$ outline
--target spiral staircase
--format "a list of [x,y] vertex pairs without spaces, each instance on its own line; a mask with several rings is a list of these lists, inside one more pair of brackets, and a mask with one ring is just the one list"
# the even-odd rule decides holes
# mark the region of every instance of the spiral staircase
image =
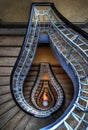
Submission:
[[[39,129],[44,130],[77,130],[81,129],[86,130],[88,129],[88,42],[87,44],[88,35],[83,31],[71,23],[60,14],[55,7],[53,3],[33,3],[31,6],[30,16],[29,17],[28,28],[19,55],[15,64],[12,72],[10,81],[11,85],[11,93],[4,94],[6,95],[1,94],[0,119],[0,126],[1,130],[10,130],[14,129],[19,130],[35,130]],[[69,90],[64,90],[63,86],[59,85],[59,79],[54,77],[58,71],[55,72],[56,67],[51,66],[53,74],[49,71],[50,77],[51,82],[55,87],[57,94],[61,97],[61,105],[59,109],[57,103],[55,107],[51,108],[52,109],[43,110],[39,108],[34,100],[35,91],[37,91],[37,86],[41,88],[41,83],[39,85],[40,77],[42,70],[39,64],[34,66],[32,64],[38,45],[39,41],[43,41],[44,40],[47,42],[49,41],[49,45],[54,55],[72,81],[73,87],[74,90],[68,95],[64,92],[69,92]],[[4,92],[6,88],[2,88],[2,92]],[[32,74],[34,75],[33,80],[31,80]],[[48,35],[43,39],[40,37]],[[37,71],[32,72],[33,68]],[[35,88],[32,90],[33,86]]]

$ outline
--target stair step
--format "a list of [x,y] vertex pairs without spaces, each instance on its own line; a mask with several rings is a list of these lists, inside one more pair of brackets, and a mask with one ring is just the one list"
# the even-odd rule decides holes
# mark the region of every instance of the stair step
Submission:
[[9,100],[11,101],[8,101],[5,103],[1,105],[0,106],[0,115],[2,115],[3,114],[14,106],[15,106],[15,102],[13,100]]
[[16,127],[19,122],[23,117],[25,114],[23,111],[20,111],[14,115],[6,124],[5,126],[4,124],[4,128],[3,126],[2,130],[6,130],[7,129],[12,130]]
[[2,104],[12,99],[12,97],[11,93],[7,93],[9,94],[2,95],[0,98],[0,104]]
[[26,114],[25,113],[25,117],[24,115],[23,117],[19,122],[15,128],[14,130],[24,130],[25,129],[28,122],[29,122],[30,116]]
[[4,85],[4,87],[2,86],[0,86],[0,95],[4,95],[8,93],[10,93],[10,85]]
[[18,110],[19,112],[19,108],[16,106],[14,106],[14,107],[2,115],[0,117],[0,128],[2,128],[14,115],[17,114]]

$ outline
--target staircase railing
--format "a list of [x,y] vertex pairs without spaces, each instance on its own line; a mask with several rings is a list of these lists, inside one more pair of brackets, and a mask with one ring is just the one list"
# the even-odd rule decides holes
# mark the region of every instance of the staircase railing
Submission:
[[[77,98],[74,103],[72,108],[65,117],[59,123],[53,124],[53,127],[46,127],[44,128],[54,129],[58,127],[62,124],[69,130],[77,129],[81,123],[82,122],[84,122],[86,125],[87,127],[88,123],[84,118],[85,117],[85,113],[81,116],[77,114],[76,113],[77,109],[79,109],[84,112],[88,112],[88,78],[88,44],[83,41],[78,34],[73,33],[69,28],[66,28],[66,26],[62,24],[57,25],[56,21],[54,22],[55,19],[52,19],[53,17],[49,15],[48,17],[49,17],[51,23],[50,28],[50,32],[48,33],[50,37],[51,43],[51,48],[54,48],[51,50],[55,51],[57,51],[53,53],[58,53],[57,56],[57,57],[62,55],[64,57],[64,61],[67,62],[67,65],[71,64],[71,65],[75,72],[75,76],[79,77],[78,78],[79,86],[78,84],[79,90]],[[73,118],[72,120],[77,124],[74,126],[73,127],[74,123],[72,123],[70,124],[68,120],[71,120],[71,116]]]
[[[56,34],[55,36],[55,34],[54,35],[55,31],[52,35],[50,35],[50,39],[51,37],[53,44],[54,42],[54,47],[56,47],[57,51],[62,53],[62,54],[69,63],[71,63],[72,67],[73,65],[74,70],[76,70],[77,76],[79,80],[80,93],[82,93],[81,87],[83,83],[81,80],[84,78],[86,80],[85,83],[87,82],[88,72],[87,73],[88,67],[88,44],[86,43],[82,40],[81,40],[80,36],[79,36],[72,32],[68,29],[64,26],[66,25],[59,25],[59,27],[54,23],[52,19],[51,20],[49,15],[49,19],[50,19],[52,23],[51,23],[54,29],[54,31],[56,30]],[[82,105],[78,107],[83,111],[88,111],[88,108],[84,107]],[[87,101],[87,97],[81,96],[79,93],[78,97],[82,99],[80,100],[85,100],[86,103]],[[62,44],[61,39],[62,38],[65,44]],[[59,39],[58,36],[56,36],[57,35],[60,35]],[[53,34],[54,36],[52,36]],[[74,64],[73,62],[74,60]],[[84,67],[85,65],[85,69]],[[78,106],[78,103],[77,104]]]
[[[49,20],[48,21],[50,26],[48,34],[50,38],[50,45],[52,50],[54,54],[61,64],[72,80],[74,85],[74,98],[71,103],[67,109],[61,117],[51,124],[41,129],[43,130],[50,129],[48,130],[53,130],[64,126],[67,130],[77,130],[81,123],[84,123],[86,128],[88,126],[88,122],[85,118],[86,114],[87,111],[88,113],[88,43],[81,39],[83,35],[87,40],[88,38],[88,34],[79,28],[74,25],[65,18],[58,12],[53,3],[33,3],[31,7],[31,11],[30,16],[28,28],[25,39],[24,38],[24,43],[20,52],[19,56],[12,72],[11,79],[11,90],[13,94],[13,97],[18,105],[22,108],[25,112],[40,116],[41,117],[49,113],[43,112],[43,113],[33,108],[28,104],[24,98],[23,93],[23,87],[24,81],[30,69],[34,56],[37,46],[39,34],[38,27],[39,27],[38,22],[38,15],[45,15],[47,16]],[[34,16],[32,17],[34,10],[35,6],[50,6],[48,11],[44,11],[42,12],[35,9],[35,13],[36,17]],[[59,19],[63,21],[60,23]],[[74,30],[78,32],[74,32],[74,31]],[[82,36],[78,35],[81,34]]]

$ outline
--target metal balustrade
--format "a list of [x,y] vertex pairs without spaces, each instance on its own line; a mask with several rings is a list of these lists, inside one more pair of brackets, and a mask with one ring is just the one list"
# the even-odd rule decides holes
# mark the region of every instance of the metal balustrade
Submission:
[[[34,115],[37,117],[45,117],[50,115],[50,111],[39,111],[38,109],[34,108],[28,104],[24,98],[23,93],[23,84],[29,70],[31,66],[34,56],[37,47],[38,39],[40,33],[44,32],[48,33],[48,35],[50,39],[50,45],[53,52],[57,58],[57,59],[61,59],[58,57],[62,57],[63,60],[60,61],[62,65],[65,70],[64,65],[65,63],[65,67],[69,66],[69,70],[72,69],[73,74],[75,78],[78,82],[78,85],[76,89],[74,85],[74,90],[78,92],[77,94],[76,92],[77,99],[74,94],[74,99],[69,106],[69,107],[61,117],[51,124],[43,128],[40,129],[43,130],[47,130],[45,129],[53,130],[57,128],[62,128],[69,130],[77,130],[82,123],[84,123],[86,129],[88,125],[88,121],[85,118],[86,114],[88,111],[88,43],[81,39],[81,36],[72,29],[73,28],[78,31],[79,33],[79,29],[73,26],[72,27],[72,28],[66,27],[68,22],[66,19],[63,21],[66,21],[66,24],[62,21],[64,19],[60,14],[59,18],[55,13],[53,4],[49,4],[48,7],[50,7],[46,10],[39,10],[35,7],[40,6],[43,4],[34,4],[32,8],[35,9],[31,13],[32,16],[33,12],[34,13],[33,17],[31,16],[32,21],[29,23],[32,23],[30,27],[29,25],[25,40],[25,45],[21,51],[21,56],[15,70],[13,71],[12,80],[12,90],[13,96],[16,101],[21,108],[25,111]],[[58,85],[53,77],[52,73],[49,70],[49,75],[50,75],[53,86],[58,86]],[[32,100],[36,107],[38,107],[35,103],[32,95]],[[68,73],[72,80],[72,78],[70,72],[67,71]],[[38,78],[36,85],[36,86],[39,84],[39,80]],[[44,15],[45,16],[49,19],[48,20],[44,19]],[[88,35],[84,34],[83,34],[86,38],[87,36]],[[43,21],[42,22],[41,17],[43,17]],[[42,24],[45,26],[41,27],[41,25]],[[46,26],[46,23],[48,23],[48,26]],[[40,77],[42,71],[40,71]],[[71,27],[70,22],[69,25]],[[36,87],[34,90],[36,91]],[[81,33],[82,34],[82,30]]]
[[[86,59],[85,56],[83,60],[83,56],[78,53],[80,52],[77,52],[77,47],[75,50],[75,47],[70,45],[70,42],[66,41],[69,43],[64,42],[66,43],[66,48],[65,47],[63,44],[62,45],[60,41],[60,45],[57,38],[56,41],[54,41],[56,36],[55,35],[54,33],[53,39],[50,35],[51,40],[52,38],[52,43],[54,43],[54,45],[59,52],[61,52],[61,54],[65,57],[67,61],[70,61],[67,63],[71,63],[73,67],[76,71],[77,75],[79,79],[79,84],[80,82],[79,86],[81,87],[81,82],[82,78],[83,79],[87,80],[85,81],[86,83],[88,79],[87,78],[87,71],[85,71],[85,69],[82,65],[87,64],[87,59],[86,61],[87,57]],[[79,91],[79,97],[78,95],[79,100],[80,98],[86,102],[87,102],[87,100],[86,96],[83,97],[82,95],[82,98],[80,93],[83,93],[81,92],[80,92]],[[81,108],[82,112],[84,108],[84,112],[85,111],[88,111],[88,106],[86,109],[86,106],[84,107],[81,105]],[[86,70],[88,70],[88,66],[86,65]],[[80,105],[79,103],[79,107],[80,109]],[[70,49],[68,48],[67,47],[70,47]],[[81,64],[80,62],[81,59]],[[77,104],[78,106],[78,101]],[[81,88],[80,89],[80,90],[81,91]],[[58,44],[55,44],[56,43]],[[76,59],[77,58],[79,59]]]
[[31,100],[35,107],[41,110],[43,114],[43,112],[42,109],[39,107],[35,101],[34,97],[36,97],[34,95],[37,90],[38,89],[41,78],[43,71],[46,71],[48,73],[50,80],[50,81],[53,86],[53,87],[56,91],[57,95],[58,95],[57,100],[54,106],[48,110],[49,116],[51,114],[60,108],[63,102],[64,98],[64,94],[62,89],[60,85],[60,83],[59,85],[51,71],[49,63],[40,63],[40,72],[39,72],[37,80],[33,88],[31,95]]
[[[50,19],[50,15],[49,17],[51,24],[55,30],[56,31],[59,33],[57,35],[63,36],[61,38],[65,40],[63,41],[67,41],[67,45],[68,45],[70,49],[68,50],[66,50],[64,46],[57,37],[55,33],[56,32],[52,31],[54,34],[52,35],[54,35],[52,39],[52,42],[54,45],[54,47],[56,47],[58,52],[62,54],[66,59],[66,60],[70,60],[69,61],[68,63],[72,63],[71,64],[77,73],[77,76],[79,79],[79,84],[80,82],[79,87],[80,89],[77,100],[74,105],[78,110],[78,108],[83,111],[88,111],[88,98],[87,96],[81,96],[83,89],[81,87],[83,86],[83,82],[81,81],[80,80],[84,78],[85,78],[86,81],[84,82],[88,82],[87,76],[88,74],[87,75],[88,65],[87,67],[88,63],[87,49],[84,50],[84,48],[88,48],[88,44],[83,41],[78,35],[77,33],[77,35],[73,33],[67,28],[63,25],[59,25],[59,28],[61,27],[61,29],[59,29],[57,28],[56,23],[55,25],[52,19]],[[74,118],[74,119],[78,120],[78,122],[74,129],[76,129],[78,128],[79,124],[81,124],[82,121],[86,123],[87,125],[88,123],[88,122],[84,120],[83,119],[83,118],[85,114],[85,112],[82,117],[78,116],[76,115],[78,114],[73,114]],[[73,128],[65,121],[64,120],[64,125],[65,125],[67,129],[71,129],[72,130]],[[77,55],[78,55],[79,59],[76,59],[74,55],[71,54],[73,50]],[[83,105],[81,105],[79,104],[82,102],[85,102],[85,108],[83,103]],[[79,63],[81,62],[77,60],[80,60],[80,56],[83,63]],[[86,95],[88,93],[86,90],[85,94]],[[53,128],[57,128],[57,124],[56,127],[54,126]],[[88,84],[86,84],[86,88],[88,85]],[[56,46],[55,43],[56,43],[57,43]],[[82,58],[85,57],[84,59]],[[86,68],[83,67],[85,66]],[[62,47],[62,51],[61,49]],[[87,91],[88,89],[86,89]],[[49,35],[50,37],[50,34]],[[51,40],[51,37],[50,38]],[[85,83],[84,84],[85,86]],[[81,99],[81,102],[80,101]],[[71,112],[72,114],[72,111]]]
[[[79,125],[80,125],[82,121],[85,122],[85,123],[87,127],[88,123],[87,121],[83,119],[85,115],[85,113],[84,113],[81,118],[80,116],[74,113],[75,109],[79,109],[84,112],[88,112],[88,91],[87,91],[84,93],[81,92],[84,90],[84,86],[87,88],[88,86],[88,55],[86,50],[88,49],[88,44],[81,40],[80,35],[79,37],[77,33],[77,35],[70,31],[70,29],[66,28],[64,24],[63,26],[62,24],[58,26],[56,24],[52,18],[53,17],[49,15],[50,22],[51,22],[49,34],[51,41],[53,45],[53,48],[57,50],[57,52],[64,56],[65,61],[66,59],[67,64],[71,64],[73,68],[74,69],[79,81],[79,91],[78,96],[73,106],[74,109],[71,111],[69,117],[67,115],[67,119],[65,119],[62,121],[61,121],[65,126],[68,130],[70,130],[77,129]],[[71,125],[68,121],[68,124],[66,121],[71,119],[72,115],[74,117],[73,121],[75,122],[75,121],[77,122],[73,128],[74,123],[71,123]],[[51,128],[52,129],[58,128],[56,127],[60,125],[60,122]],[[84,79],[85,81],[85,83],[83,84],[82,80]],[[83,67],[85,66],[86,68]],[[58,36],[59,34],[59,38]],[[85,48],[87,49],[84,49]],[[86,83],[86,86],[85,85]]]

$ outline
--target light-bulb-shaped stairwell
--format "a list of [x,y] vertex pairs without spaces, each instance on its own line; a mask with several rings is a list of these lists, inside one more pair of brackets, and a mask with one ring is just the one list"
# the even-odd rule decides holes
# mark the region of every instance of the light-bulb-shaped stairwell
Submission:
[[[4,51],[0,52],[2,56],[2,60],[0,62],[2,69],[6,62],[10,65],[4,69],[4,75],[1,68],[1,86],[0,84],[1,91],[0,120],[0,128],[5,130],[10,129],[8,130],[17,129],[34,130],[38,129],[45,130],[55,130],[53,129],[60,130],[80,130],[80,128],[84,130],[88,128],[88,93],[88,46],[87,42],[83,40],[82,36],[79,35],[79,33],[88,39],[88,35],[83,31],[78,28],[71,23],[60,14],[52,3],[35,3],[31,5],[31,10],[29,18],[28,28],[19,56],[17,52],[19,53],[20,47],[16,47],[16,50],[11,48]],[[32,65],[33,60],[35,55],[39,40],[42,41],[41,36],[42,34],[44,37],[44,33],[48,35],[48,41],[46,37],[45,40],[46,42],[49,41],[52,52],[55,56],[61,65],[55,65],[51,64],[53,72],[59,82],[62,86],[65,94],[65,99],[61,108],[54,113],[48,117],[48,111],[38,110],[30,101],[30,94],[34,83],[37,77],[38,70],[39,68],[39,64],[35,65]],[[2,62],[6,55],[10,60],[10,55],[13,62],[4,60],[4,62]],[[18,57],[15,65],[13,69],[12,74],[11,73],[12,68],[14,64],[13,63],[17,56]],[[10,92],[9,84],[12,87]],[[6,52],[6,51],[11,52],[11,54]],[[10,73],[12,78],[10,80]],[[50,78],[54,81],[52,77]],[[41,117],[37,119],[36,117]],[[40,118],[42,117],[47,117],[45,118]],[[69,76],[68,78],[67,73]],[[11,85],[10,83],[11,80]],[[13,99],[12,97],[13,94]]]
[[[4,49],[3,57],[1,57],[0,67],[2,67],[3,74],[1,71],[0,79],[1,77],[2,81],[0,85],[0,94],[1,98],[0,103],[1,103],[0,108],[0,125],[1,129],[6,130],[10,130],[14,129],[18,130],[23,129],[21,130],[25,129],[29,130],[30,129],[35,130],[45,126],[56,120],[66,109],[69,105],[72,100],[73,96],[73,86],[71,81],[67,74],[65,72],[60,65],[52,65],[52,69],[56,77],[63,87],[65,94],[65,100],[63,106],[57,113],[52,115],[52,117],[43,119],[39,119],[25,113],[17,106],[13,99],[11,95],[10,89],[10,85],[9,82],[12,69],[13,66],[19,52],[20,46],[21,48],[21,43],[23,38],[21,37],[1,37],[2,40],[1,47],[3,43]],[[33,64],[31,68],[27,78],[25,82],[24,89],[24,95],[25,99],[29,102],[30,96],[30,91],[35,80],[39,69],[39,64]],[[15,40],[15,38],[17,38],[19,42],[19,48]],[[44,50],[41,46],[41,48],[38,52],[39,56],[41,54],[40,50],[44,51]],[[5,45],[9,42],[10,45],[12,42],[12,46],[8,45],[8,46]],[[6,55],[8,49],[9,51],[9,56]],[[10,58],[11,63],[5,61],[8,61]],[[9,49],[10,47],[13,51],[11,51]],[[43,56],[46,54],[44,53],[42,56]],[[11,52],[14,52],[14,55],[13,53]],[[52,55],[51,58],[52,60]],[[47,46],[46,47],[47,49]],[[2,47],[1,48],[2,50]]]
[[[10,100],[8,99],[5,101],[4,102],[5,97],[7,94],[5,94],[5,91],[3,86],[2,88],[2,97],[1,95],[2,100],[1,100],[2,102],[0,106],[0,120],[1,126],[0,124],[2,130],[6,130],[8,129],[10,130],[15,129],[17,130],[24,129],[24,128],[28,130],[31,129],[33,130],[40,129],[40,128],[45,126],[56,120],[59,116],[61,116],[66,109],[69,105],[72,100],[73,96],[73,86],[71,81],[68,76],[62,68],[62,67],[57,65],[53,65],[52,68],[53,71],[55,75],[63,87],[65,94],[65,100],[63,104],[63,107],[58,111],[57,112],[57,113],[52,115],[52,116],[45,119],[39,119],[27,114],[17,107],[16,103],[14,102],[12,97],[11,96],[9,87],[8,89],[8,96],[10,96]],[[35,74],[39,72],[38,71],[39,65],[33,65],[30,71],[30,75],[29,73],[28,77],[25,82],[24,89],[24,96],[27,101],[30,102],[29,100],[30,98],[30,91],[32,88],[32,86],[34,82],[34,80],[36,76]],[[10,75],[11,74],[9,74],[8,79]],[[5,74],[4,77],[5,79]],[[3,93],[4,90],[4,95]],[[65,76],[65,80],[64,78]]]

